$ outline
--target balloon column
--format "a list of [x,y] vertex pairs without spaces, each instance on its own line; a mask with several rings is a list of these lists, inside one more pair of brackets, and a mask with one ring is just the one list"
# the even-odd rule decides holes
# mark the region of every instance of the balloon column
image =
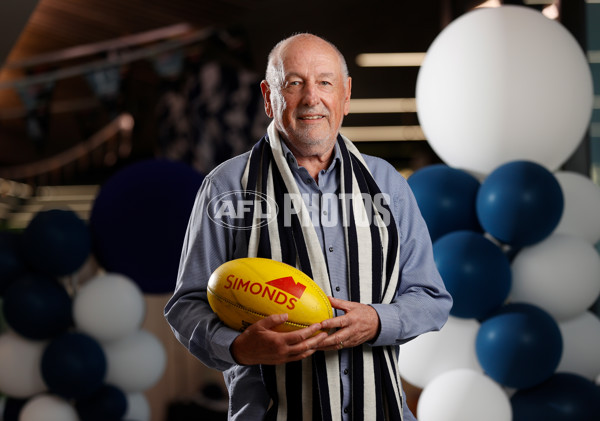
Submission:
[[559,169],[582,140],[591,116],[593,92],[590,72],[584,55],[572,36],[558,23],[529,8],[517,6],[473,10],[451,23],[433,42],[422,65],[417,82],[417,105],[420,122],[431,146],[446,163],[417,170],[408,180],[431,234],[435,263],[454,301],[449,320],[440,332],[427,333],[402,346],[399,360],[400,374],[410,383],[423,389],[416,411],[420,421],[530,420],[589,421],[600,418],[600,387],[593,383],[600,376],[600,318],[588,310],[600,297],[600,257],[594,245],[600,240],[600,188],[587,177]]
[[[0,331],[0,394],[5,396],[4,409],[0,409],[0,419],[8,421],[150,421],[149,405],[143,393],[159,381],[165,371],[166,355],[164,347],[155,335],[141,327],[146,315],[144,294],[173,288],[176,273],[169,253],[180,248],[200,176],[182,164],[163,161],[147,161],[117,173],[118,182],[109,181],[96,200],[93,209],[95,224],[88,225],[71,210],[51,209],[38,212],[22,232],[0,232],[0,294],[5,331]],[[112,270],[102,265],[85,279],[78,279],[90,261],[97,260],[98,250]],[[133,211],[139,204],[140,195],[149,195],[155,200],[163,195],[167,206],[158,202],[143,209],[136,209],[143,217],[137,218]],[[127,239],[127,228],[140,229],[139,221],[149,221],[146,237]],[[142,253],[151,249],[157,255],[142,268]],[[104,222],[108,216],[122,229],[121,236]],[[152,187],[139,189],[143,176]],[[121,253],[119,259],[107,250],[111,247]],[[138,241],[140,248],[131,251],[132,241]],[[135,277],[113,270],[122,268]],[[160,221],[163,217],[172,218],[176,226],[170,221]],[[165,258],[164,265],[158,257],[162,253]],[[155,277],[143,278],[151,272]],[[157,276],[163,276],[159,285]]]

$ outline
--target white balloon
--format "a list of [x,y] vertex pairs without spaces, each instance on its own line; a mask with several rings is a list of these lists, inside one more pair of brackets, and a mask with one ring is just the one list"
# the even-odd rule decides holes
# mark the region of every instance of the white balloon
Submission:
[[162,343],[151,333],[145,330],[138,330],[131,335],[116,341],[102,344],[107,360],[107,372],[105,382],[121,388],[126,393],[132,393],[141,392],[153,386],[163,375],[166,364],[166,352]]
[[457,369],[445,373],[433,379],[421,393],[417,406],[417,413],[419,421],[512,421],[512,410],[508,396],[498,384],[483,374],[467,369]]
[[478,372],[483,372],[478,360],[475,349],[475,343],[480,324],[476,319],[466,319],[450,316],[447,322],[439,332],[428,332],[401,346],[399,360],[400,375],[410,383],[420,388],[424,388],[434,378],[445,372],[460,368],[468,368]]
[[579,236],[594,244],[600,240],[600,186],[596,185],[590,178],[577,173],[564,171],[555,172],[555,176],[560,185],[563,192],[564,204],[564,210],[560,221],[554,232]]
[[600,372],[600,319],[594,314],[590,312],[585,312],[577,317],[569,320],[560,322],[559,325],[563,339],[563,353],[557,371],[575,373],[594,381]]
[[523,6],[502,6],[471,11],[452,22],[438,36],[429,48],[417,78],[416,97],[419,120],[430,144],[437,154],[450,166],[483,174],[488,174],[502,164],[515,160],[531,160],[554,170],[569,158],[583,138],[590,120],[593,103],[593,89],[591,73],[584,53],[572,35],[558,22],[546,18],[539,12]]
[[73,301],[73,315],[77,328],[101,342],[117,340],[132,333],[141,327],[145,314],[145,303],[142,291],[132,280],[122,274],[108,273],[96,277],[90,280],[79,289]]
[[42,377],[40,368],[42,355],[47,343],[46,341],[33,341],[22,337],[12,331],[8,331],[0,336],[0,392],[14,398],[27,398],[46,390],[46,386]]
[[526,302],[539,306],[548,312],[558,321],[566,320],[582,314],[594,303],[600,294],[600,256],[594,246],[582,238],[564,234],[553,234],[541,242],[523,249],[517,254],[512,263],[512,284],[509,300],[513,302]]
[[146,397],[143,393],[134,393],[126,395],[128,405],[126,413],[123,418],[123,420],[142,421],[150,421],[151,417],[151,409],[148,401]]
[[44,394],[35,397],[28,401],[23,407],[19,415],[19,421],[78,421],[79,419],[76,411],[72,405],[62,398],[54,395]]

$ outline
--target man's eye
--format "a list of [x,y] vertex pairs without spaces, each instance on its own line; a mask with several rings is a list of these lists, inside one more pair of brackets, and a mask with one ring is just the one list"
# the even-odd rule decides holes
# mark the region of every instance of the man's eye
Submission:
[[300,85],[300,82],[298,81],[292,81],[287,84],[290,86],[296,86]]
[[327,81],[321,81],[320,84],[326,86],[332,85],[331,82]]

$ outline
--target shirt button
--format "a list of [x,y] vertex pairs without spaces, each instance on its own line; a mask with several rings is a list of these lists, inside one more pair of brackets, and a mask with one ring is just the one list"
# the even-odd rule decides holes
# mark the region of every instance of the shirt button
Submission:
[[335,288],[338,293],[340,291],[340,287],[339,286],[335,286],[337,287]]
[[323,215],[327,215],[327,211],[323,211]]
[[328,250],[331,252],[333,252],[333,250],[334,250],[332,246],[330,246]]
[[306,183],[307,184],[311,184],[313,181],[314,180],[310,177],[309,177],[305,179]]
[[343,370],[343,372],[346,376],[349,372],[349,371],[347,368]]
[[349,409],[348,408],[344,408],[344,413],[347,413],[345,414],[349,413]]

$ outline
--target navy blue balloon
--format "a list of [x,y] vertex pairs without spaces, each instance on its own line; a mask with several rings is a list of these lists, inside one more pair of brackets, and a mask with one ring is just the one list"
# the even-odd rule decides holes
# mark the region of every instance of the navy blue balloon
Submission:
[[453,168],[443,164],[435,164],[419,169],[408,178],[408,182],[413,192],[422,215],[427,225],[432,241],[436,240],[443,235],[453,231],[463,230],[482,231],[476,212],[476,199],[480,184],[476,178],[461,170]]
[[128,402],[126,396],[122,390],[112,385],[105,384],[91,395],[77,400],[75,406],[77,412],[79,416],[80,421],[120,421],[127,411]]
[[124,274],[137,283],[145,293],[166,293],[174,290],[181,250],[186,229],[196,195],[204,177],[189,166],[182,163],[163,160],[151,160],[133,164],[118,172],[103,185],[93,205],[90,221],[94,253],[100,264],[109,271]]
[[57,337],[50,342],[42,354],[41,369],[42,377],[50,392],[68,399],[73,398],[80,398],[91,395],[102,386],[107,368],[107,363],[105,354],[99,343],[94,339],[86,334],[75,332],[69,332]]
[[600,387],[586,378],[573,373],[557,373],[546,381],[532,388],[519,390],[510,399],[513,412],[513,421],[597,421],[600,417]]
[[20,232],[4,231],[0,231],[0,295],[3,295],[6,288],[10,283],[22,275],[26,272],[26,265],[23,257],[23,253],[21,245],[22,235]]
[[479,233],[470,231],[456,231],[445,235],[434,242],[433,247],[434,260],[445,285],[453,299],[453,306],[449,314],[457,317],[482,319],[500,307],[505,301],[510,291],[512,276],[509,260],[499,247]]
[[526,303],[513,303],[505,306],[496,313],[481,323],[476,339],[476,353],[481,366],[486,374],[501,385],[513,388],[529,388],[541,383],[553,375],[561,359],[563,347],[562,335],[556,322],[547,312],[536,306]]
[[7,288],[4,295],[3,311],[6,322],[18,333],[24,337],[35,340],[50,339],[64,332],[73,324],[72,313],[72,300],[65,288],[54,279],[43,275],[29,274],[12,282]]
[[515,246],[525,246],[537,243],[549,236],[559,223],[563,213],[564,201],[562,190],[559,183],[554,175],[544,167],[536,163],[528,161],[512,161],[497,168],[483,181],[477,195],[476,206],[477,214],[482,227],[489,233],[503,243]]
[[34,271],[53,276],[62,276],[72,274],[82,266],[91,253],[91,240],[88,225],[72,210],[52,209],[37,213],[30,222],[23,233],[23,248],[26,260]]

